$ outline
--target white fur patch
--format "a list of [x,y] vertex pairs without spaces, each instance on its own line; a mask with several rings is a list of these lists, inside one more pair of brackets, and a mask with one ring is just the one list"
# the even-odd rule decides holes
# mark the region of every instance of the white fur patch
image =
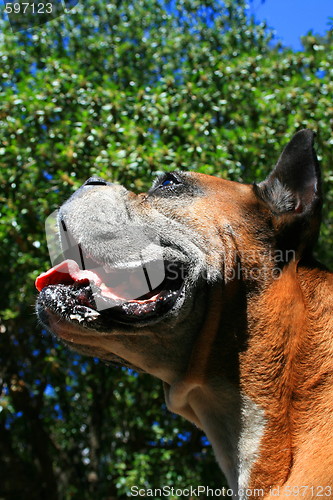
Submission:
[[266,422],[264,411],[246,395],[240,394],[231,384],[225,383],[220,388],[220,393],[215,393],[214,397],[200,390],[194,391],[189,399],[190,404],[208,438],[212,444],[217,460],[227,479],[229,486],[234,492],[233,498],[241,500],[247,500],[246,489],[250,487],[252,468],[259,458],[260,443],[264,433]]
[[[241,491],[249,487],[252,467],[259,458],[259,450],[262,437],[264,433],[266,421],[263,410],[246,395],[241,395],[241,428],[240,437],[238,442],[239,464],[239,469],[238,486]],[[246,500],[246,496],[239,496],[240,500]]]

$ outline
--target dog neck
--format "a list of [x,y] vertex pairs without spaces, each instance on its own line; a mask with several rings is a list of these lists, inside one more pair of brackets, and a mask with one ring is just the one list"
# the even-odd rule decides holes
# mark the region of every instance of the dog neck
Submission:
[[[190,420],[203,429],[212,444],[219,463],[236,498],[244,499],[252,496],[245,493],[246,489],[262,488],[267,495],[271,487],[282,485],[293,475],[295,450],[301,454],[308,419],[315,418],[315,412],[307,413],[303,406],[299,411],[294,403],[294,398],[304,398],[304,404],[324,396],[317,386],[323,372],[322,359],[331,359],[331,355],[323,350],[323,345],[330,346],[329,336],[333,330],[331,314],[333,303],[324,309],[322,297],[330,294],[328,290],[332,285],[332,275],[323,271],[299,267],[293,264],[286,268],[281,277],[255,295],[245,293],[239,285],[231,283],[223,301],[216,290],[210,296],[210,313],[194,348],[186,376],[170,385],[165,384],[166,401],[170,409]],[[328,336],[327,343],[313,334],[314,328]],[[318,272],[322,273],[324,284],[319,288],[316,279]],[[331,360],[328,371],[333,372]],[[314,372],[313,363],[317,366]]]
[[[245,482],[248,474],[246,462],[248,459],[239,448],[239,442],[244,441],[244,449],[249,449],[246,436],[249,425],[246,421],[253,418],[253,412],[247,399],[242,400],[239,388],[239,379],[236,366],[228,374],[228,365],[235,362],[238,357],[234,348],[237,341],[234,328],[223,331],[226,325],[232,323],[227,318],[232,312],[231,303],[239,306],[243,299],[236,285],[231,283],[223,291],[223,295],[227,297],[227,301],[222,301],[222,291],[217,287],[211,290],[208,296],[209,310],[204,324],[194,346],[186,374],[171,384],[164,383],[165,396],[167,405],[170,410],[183,416],[204,430],[213,447],[218,461],[227,479],[229,486],[236,492],[239,488],[239,484]],[[238,326],[245,320],[239,313],[238,319],[232,321]],[[221,371],[229,376],[221,377]],[[246,428],[246,432],[241,431]]]

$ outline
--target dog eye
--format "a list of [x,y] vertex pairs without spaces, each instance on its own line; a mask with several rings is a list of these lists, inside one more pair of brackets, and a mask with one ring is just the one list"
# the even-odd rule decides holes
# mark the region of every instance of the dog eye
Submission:
[[147,194],[151,196],[164,196],[179,195],[183,193],[185,187],[184,184],[183,177],[181,173],[175,172],[170,173],[160,174],[154,182],[151,188]]
[[181,182],[177,179],[175,175],[171,174],[167,174],[165,178],[161,181],[158,187],[160,188],[169,187],[180,184]]

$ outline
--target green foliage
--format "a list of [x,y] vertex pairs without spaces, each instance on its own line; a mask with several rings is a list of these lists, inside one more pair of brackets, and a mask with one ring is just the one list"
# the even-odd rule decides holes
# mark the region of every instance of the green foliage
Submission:
[[[44,234],[44,219],[90,176],[95,174],[119,182],[136,191],[146,190],[157,170],[191,169],[246,182],[262,179],[276,161],[282,147],[296,130],[307,126],[317,131],[317,147],[323,166],[326,205],[320,254],[328,264],[331,257],[333,177],[329,167],[332,162],[333,92],[333,29],[322,38],[309,33],[303,38],[304,50],[297,53],[273,44],[271,34],[264,25],[256,25],[248,16],[243,0],[212,1],[182,0],[177,3],[147,0],[105,2],[90,0],[76,6],[69,14],[31,31],[12,33],[7,21],[1,21],[0,56],[1,61],[0,154],[1,207],[0,228],[0,248],[2,303],[0,330],[0,384],[2,395],[0,410],[1,472],[0,496],[9,500],[32,499],[90,499],[125,498],[132,484],[148,487],[197,485],[222,486],[222,479],[209,448],[202,444],[200,431],[165,410],[160,384],[150,378],[82,358],[69,352],[40,330],[33,313],[35,296],[33,281],[49,265]],[[179,439],[179,433],[188,433],[184,442]]]

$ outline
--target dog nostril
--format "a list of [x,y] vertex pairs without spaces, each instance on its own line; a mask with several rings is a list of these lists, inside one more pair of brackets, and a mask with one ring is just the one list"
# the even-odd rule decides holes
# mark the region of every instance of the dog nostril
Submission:
[[83,185],[83,186],[92,185],[104,185],[104,186],[109,184],[108,182],[101,178],[96,176],[92,177],[90,177]]

